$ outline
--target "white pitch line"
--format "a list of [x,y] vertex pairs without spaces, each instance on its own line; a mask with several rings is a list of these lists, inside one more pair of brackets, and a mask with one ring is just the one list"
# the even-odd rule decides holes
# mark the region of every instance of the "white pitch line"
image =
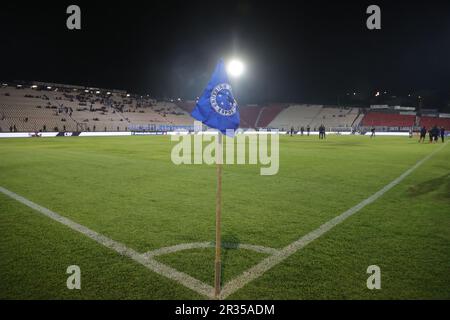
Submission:
[[444,148],[447,143],[446,143],[424,158],[416,163],[416,164],[390,183],[363,201],[334,218],[325,223],[318,228],[283,248],[271,256],[264,259],[260,262],[226,284],[220,294],[220,299],[224,299],[246,285],[247,284],[261,276],[266,272],[286,259],[299,250],[329,231],[336,226],[368,205],[375,201],[403,180],[421,165],[428,160],[435,154]]
[[[200,249],[211,248],[215,247],[215,242],[196,242],[194,243],[185,243],[172,246],[168,247],[165,247],[154,250],[147,252],[142,255],[148,258],[152,258],[157,256],[164,255],[177,252],[179,251],[195,249]],[[255,245],[237,243],[233,243],[223,242],[221,246],[227,249],[244,249],[267,254],[274,254],[279,251],[273,248]]]
[[[132,259],[158,274],[175,281],[196,292],[209,298],[214,299],[214,290],[212,286],[206,284],[201,281],[168,266],[153,259],[153,256],[198,247],[208,247],[212,243],[204,242],[206,243],[183,244],[175,246],[158,249],[145,254],[141,254],[127,247],[123,244],[113,240],[35,203],[23,197],[0,186],[0,192],[19,202],[64,225],[79,233],[83,234],[102,245]],[[417,163],[393,181],[371,196],[357,205],[322,225],[317,229],[279,250],[267,247],[243,244],[224,244],[224,246],[240,248],[266,253],[272,255],[262,261],[225,285],[219,299],[224,299],[281,262],[314,240],[318,238],[349,217],[376,200],[400,182],[431,157],[442,149],[447,143],[445,144]]]
[[78,232],[90,238],[100,244],[115,251],[121,255],[126,256],[150,269],[156,273],[178,282],[188,288],[200,294],[210,298],[214,298],[214,290],[212,286],[206,284],[201,281],[170,267],[151,258],[143,255],[127,247],[123,244],[113,240],[86,227],[60,215],[25,198],[0,186],[0,192],[21,203],[39,212],[45,216],[66,226],[73,230]]

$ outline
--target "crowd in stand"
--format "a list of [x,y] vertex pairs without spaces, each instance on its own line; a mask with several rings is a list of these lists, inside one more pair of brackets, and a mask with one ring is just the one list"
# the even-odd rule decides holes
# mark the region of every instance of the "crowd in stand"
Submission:
[[[74,130],[75,126],[87,131],[96,130],[98,126],[92,126],[82,124],[98,120],[101,127],[107,129],[127,130],[128,126],[124,124],[134,121],[151,123],[153,121],[163,123],[174,124],[184,121],[188,114],[180,109],[174,103],[157,102],[149,97],[128,94],[124,92],[110,92],[105,90],[56,87],[41,85],[26,86],[22,85],[13,86],[2,85],[3,92],[0,96],[13,97],[0,102],[7,104],[12,100],[6,116],[0,111],[1,121],[6,120],[1,125],[7,128],[11,124],[11,132],[30,130],[48,131],[43,125],[45,117],[49,118],[48,123],[52,130],[61,129],[53,125],[57,123],[59,127],[66,127],[61,122],[70,122],[69,130]],[[34,102],[37,109],[52,109],[52,114],[56,118],[48,117],[49,113],[37,114],[33,111],[27,112]],[[10,90],[22,90],[23,94],[14,93]],[[139,113],[144,115],[138,115],[131,117],[131,113]],[[29,125],[24,125],[31,117],[32,121]],[[45,101],[45,104],[39,104],[38,100]],[[21,107],[21,97],[25,107]],[[102,125],[108,124],[108,128]],[[73,112],[82,112],[76,114]],[[112,115],[106,118],[108,114]],[[123,124],[118,125],[121,121]]]

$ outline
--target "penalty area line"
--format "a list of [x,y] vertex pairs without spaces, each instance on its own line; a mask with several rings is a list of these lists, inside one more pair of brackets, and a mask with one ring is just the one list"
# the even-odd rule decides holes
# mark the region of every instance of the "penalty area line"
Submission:
[[316,229],[288,245],[272,255],[266,258],[226,284],[223,289],[220,295],[220,299],[224,299],[246,285],[250,282],[260,277],[266,272],[274,267],[313,241],[317,239],[348,218],[375,201],[401,182],[421,165],[445,147],[448,142],[446,142],[440,147],[436,149],[431,153],[419,161],[413,166],[381,189],[366,199],[339,215],[325,223]]

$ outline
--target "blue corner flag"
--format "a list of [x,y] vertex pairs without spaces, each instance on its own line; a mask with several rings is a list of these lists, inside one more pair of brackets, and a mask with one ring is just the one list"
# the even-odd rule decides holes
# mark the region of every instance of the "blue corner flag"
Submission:
[[239,127],[240,121],[238,106],[236,101],[233,96],[232,91],[222,58],[217,65],[213,74],[201,97],[199,99],[194,110],[192,111],[191,116],[209,127],[217,129],[224,134],[226,134],[226,130],[229,129],[234,131]]

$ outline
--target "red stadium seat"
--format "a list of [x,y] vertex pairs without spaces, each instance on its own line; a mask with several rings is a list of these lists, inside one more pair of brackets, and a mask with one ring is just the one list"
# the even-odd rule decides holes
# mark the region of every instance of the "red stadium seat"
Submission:
[[366,114],[362,121],[362,126],[375,126],[398,127],[409,127],[414,126],[415,120],[415,115],[405,115],[386,113],[372,112],[368,112],[370,113]]

